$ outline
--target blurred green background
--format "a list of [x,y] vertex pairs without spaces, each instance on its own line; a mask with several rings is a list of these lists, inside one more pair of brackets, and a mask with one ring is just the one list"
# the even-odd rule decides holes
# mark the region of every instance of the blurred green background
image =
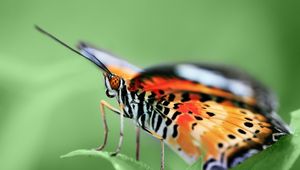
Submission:
[[[125,58],[138,66],[145,67],[157,64],[179,61],[209,62],[230,64],[244,69],[272,88],[279,96],[281,106],[279,112],[285,120],[289,122],[289,112],[300,108],[300,66],[300,20],[299,3],[295,1],[248,1],[163,1],[102,1],[98,0],[90,1],[64,1],[54,0],[50,1],[34,0],[21,1],[13,0],[0,0],[0,169],[7,170],[98,169],[112,169],[111,165],[106,161],[95,158],[82,158],[60,159],[59,156],[80,148],[96,148],[103,140],[103,131],[99,111],[99,101],[106,98],[104,91],[104,86],[100,72],[90,63],[37,32],[32,25],[37,24],[74,46],[80,40],[85,40],[99,47],[105,48]],[[159,142],[149,135],[142,133],[141,159],[155,169],[159,169],[160,153]],[[134,127],[130,120],[126,120],[125,139],[122,153],[134,157],[135,152],[134,143]],[[109,145],[105,150],[112,151],[116,147],[119,125],[119,117],[109,111],[108,120],[110,131]],[[175,154],[167,148],[166,165],[167,169],[184,169],[187,165]],[[300,162],[294,168],[300,167]]]

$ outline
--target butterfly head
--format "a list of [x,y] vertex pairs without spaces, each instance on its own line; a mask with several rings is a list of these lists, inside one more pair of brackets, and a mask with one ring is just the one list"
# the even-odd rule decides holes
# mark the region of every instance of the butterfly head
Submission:
[[104,75],[105,85],[107,89],[106,90],[106,95],[111,98],[115,97],[118,93],[118,91],[120,91],[123,87],[125,83],[124,79],[117,75],[104,73]]

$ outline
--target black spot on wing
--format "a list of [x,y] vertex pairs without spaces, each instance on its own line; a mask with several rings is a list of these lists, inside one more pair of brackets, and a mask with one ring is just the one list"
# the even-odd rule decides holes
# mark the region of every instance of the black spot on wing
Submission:
[[253,119],[246,117],[245,119],[249,121],[253,121]]
[[164,91],[163,90],[159,90],[159,94],[163,95],[164,93]]
[[246,134],[246,132],[244,130],[240,129],[238,129],[238,132],[241,134]]
[[211,117],[215,116],[215,113],[209,112],[207,112],[205,113]]
[[225,102],[225,98],[220,96],[216,96],[215,101],[218,103],[222,103],[224,100]]
[[213,99],[212,98],[210,95],[203,93],[201,93],[200,96],[200,101],[203,102],[209,101]]
[[193,123],[191,127],[192,129],[193,131],[194,129],[197,124],[196,122],[194,123]]
[[171,103],[170,102],[165,100],[166,101],[164,101],[161,103],[165,106],[167,106]]
[[253,123],[249,122],[245,122],[244,124],[245,126],[250,128],[253,127]]
[[174,120],[178,117],[176,116],[178,116],[182,113],[177,111],[175,112],[173,113],[175,114],[173,114],[171,119]]
[[175,105],[174,103],[173,109],[178,109],[180,104],[181,103],[176,103]]
[[171,93],[170,95],[169,93],[168,100],[169,101],[171,102],[175,100],[175,95]]
[[182,97],[181,101],[184,102],[191,100],[188,92],[186,92],[182,93],[182,94],[181,98]]
[[193,117],[197,120],[203,120],[203,118],[199,116],[195,116]]
[[228,138],[233,139],[237,138],[233,135],[231,134],[230,134],[229,133]]

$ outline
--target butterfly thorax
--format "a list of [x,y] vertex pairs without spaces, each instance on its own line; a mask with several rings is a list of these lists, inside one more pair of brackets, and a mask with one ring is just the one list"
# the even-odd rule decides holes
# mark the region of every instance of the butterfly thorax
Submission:
[[[168,109],[160,110],[164,108],[162,108],[161,104],[169,104],[168,100],[155,100],[156,92],[135,91],[131,91],[125,88],[120,92],[124,94],[122,94],[119,103],[123,101],[125,115],[134,120],[137,124],[139,126],[146,131],[157,137],[162,139],[166,139],[169,137],[176,137],[176,133],[178,133],[176,130],[177,125],[171,122],[176,118],[176,111]],[[175,114],[173,117],[173,120],[169,116]]]
[[143,126],[144,128],[144,119],[149,116],[151,112],[153,107],[148,103],[146,102],[145,97],[145,93],[139,94],[141,93],[129,91],[126,85],[122,85],[124,86],[117,92],[118,94],[116,95],[118,103],[124,105],[123,112],[124,112],[124,116],[127,118],[133,119],[137,124],[139,126]]
[[156,108],[160,107],[161,102],[159,101],[154,100],[155,94],[154,92],[132,91],[128,89],[126,85],[119,91],[119,93],[117,98],[118,102],[124,104],[124,116],[126,117],[134,120],[136,124],[147,132],[151,133],[155,133],[155,136],[159,138],[165,139],[167,138],[167,134],[166,133],[167,129],[170,124],[170,120],[166,122],[163,121],[163,118],[166,117],[161,115],[160,111]]

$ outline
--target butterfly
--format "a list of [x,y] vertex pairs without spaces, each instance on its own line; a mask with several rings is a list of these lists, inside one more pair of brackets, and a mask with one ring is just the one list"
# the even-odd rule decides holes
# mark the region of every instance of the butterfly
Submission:
[[123,141],[123,134],[124,118],[132,119],[136,125],[136,159],[139,159],[139,140],[140,129],[160,140],[162,149],[161,156],[161,169],[164,169],[164,147],[165,143],[183,158],[186,162],[191,164],[202,158],[204,162],[202,169],[207,170],[226,169],[234,167],[248,158],[276,142],[279,138],[290,133],[289,127],[284,123],[276,113],[277,103],[276,99],[271,91],[259,82],[247,74],[232,67],[208,64],[182,63],[156,66],[144,69],[138,67],[104,50],[99,49],[85,43],[80,43],[77,51],[41,28],[35,27],[41,32],[49,36],[66,47],[94,63],[103,73],[107,97],[116,98],[120,108],[115,108],[103,100],[101,102],[101,112],[104,128],[104,142],[97,150],[102,150],[107,142],[108,128],[105,116],[105,107],[120,115],[120,136],[117,150],[111,155],[115,155],[120,152]]

